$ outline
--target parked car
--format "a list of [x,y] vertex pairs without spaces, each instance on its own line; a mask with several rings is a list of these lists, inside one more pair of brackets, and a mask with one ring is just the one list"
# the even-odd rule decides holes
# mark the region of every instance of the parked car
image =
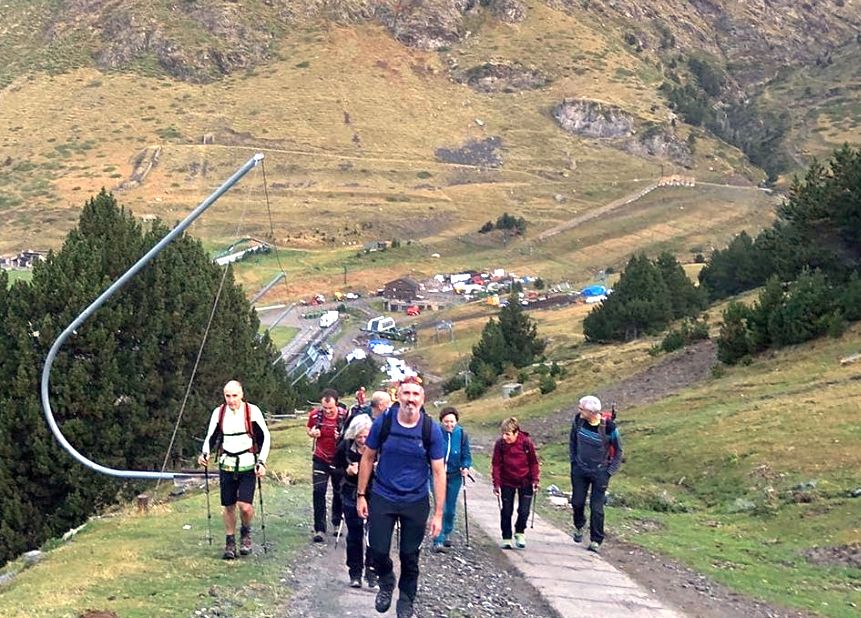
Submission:
[[420,315],[421,311],[420,307],[416,305],[411,305],[406,308],[406,315],[409,316],[416,316]]

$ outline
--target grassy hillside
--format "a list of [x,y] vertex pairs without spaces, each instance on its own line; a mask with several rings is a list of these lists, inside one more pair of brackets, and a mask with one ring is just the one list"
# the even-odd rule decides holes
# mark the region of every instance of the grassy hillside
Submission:
[[[622,405],[619,422],[628,459],[621,474],[612,481],[608,535],[669,555],[739,592],[783,606],[805,609],[822,616],[853,617],[860,602],[857,563],[851,563],[861,540],[857,517],[859,498],[849,497],[858,487],[857,469],[861,468],[861,409],[852,405],[860,373],[857,365],[840,366],[839,359],[859,349],[861,329],[856,325],[840,339],[826,339],[759,357],[750,366],[728,369],[672,395],[644,405]],[[176,615],[214,604],[237,616],[259,615],[260,605],[273,598],[284,562],[306,538],[310,490],[306,483],[307,442],[297,421],[275,428],[271,479],[265,486],[267,538],[275,543],[272,551],[223,569],[216,548],[205,543],[206,510],[202,493],[155,506],[147,517],[126,508],[94,521],[68,543],[48,543],[49,553],[39,565],[24,569],[20,560],[6,568],[21,571],[1,597],[11,616],[76,616],[84,608],[110,609],[124,616]],[[446,399],[460,408],[464,425],[475,435],[493,436],[501,419],[515,414],[540,441],[544,483],[568,489],[567,441],[569,409],[580,395],[605,389],[663,361],[649,355],[650,340],[612,346],[584,345],[579,325],[588,308],[577,306],[532,314],[550,343],[549,354],[567,370],[556,391],[542,396],[530,377],[524,396],[503,401],[495,389],[478,401],[466,402],[458,392]],[[446,376],[466,358],[490,310],[480,305],[456,308],[455,341],[434,343],[426,336],[417,352],[428,372]],[[541,504],[544,514],[564,527],[570,526],[570,511]],[[248,577],[255,594],[235,590],[235,581]],[[479,448],[476,466],[486,473],[489,461]],[[213,528],[216,546],[220,541],[220,522],[214,509]],[[45,592],[44,581],[52,581],[50,594]]]
[[[306,479],[307,439],[299,422],[274,427],[269,479],[264,482],[264,507],[268,553],[256,548],[254,556],[225,565],[220,556],[224,541],[217,486],[213,488],[211,496],[213,546],[208,546],[205,492],[196,488],[180,499],[165,501],[167,488],[162,488],[160,502],[143,515],[130,506],[89,521],[83,530],[67,542],[56,541],[46,544],[47,555],[36,566],[26,567],[21,560],[6,566],[3,572],[17,572],[14,582],[0,590],[5,615],[21,618],[76,617],[87,609],[111,611],[125,618],[192,615],[196,609],[218,607],[232,616],[258,616],[284,593],[283,565],[307,539],[310,516],[310,486]],[[254,542],[263,543],[258,509]]]
[[[0,243],[0,251],[58,246],[85,199],[104,186],[117,191],[119,199],[140,216],[176,221],[257,150],[266,153],[266,178],[277,243],[302,258],[288,264],[293,280],[333,277],[345,261],[374,286],[408,264],[423,271],[422,259],[436,251],[444,256],[438,268],[505,262],[524,271],[548,271],[549,276],[581,277],[596,265],[583,255],[593,248],[619,264],[632,249],[671,246],[685,253],[691,246],[718,244],[742,226],[759,226],[768,220],[771,207],[757,192],[731,189],[661,190],[630,207],[545,243],[503,243],[476,235],[481,224],[507,211],[528,218],[530,236],[639,190],[663,173],[682,171],[704,181],[746,185],[762,176],[734,149],[700,134],[691,170],[683,170],[668,160],[630,155],[608,141],[576,138],[559,128],[550,111],[567,96],[599,99],[622,107],[641,124],[668,122],[669,111],[656,90],[661,72],[619,41],[618,32],[587,16],[578,18],[534,2],[525,21],[513,27],[478,15],[474,36],[449,49],[426,53],[401,46],[384,28],[368,23],[339,26],[317,22],[304,23],[273,43],[270,60],[211,83],[197,85],[154,72],[101,72],[65,53],[69,65],[44,73],[26,46],[39,43],[19,28],[17,43],[4,48],[7,56],[25,54],[34,64],[19,67],[20,76],[2,90],[0,157],[0,217],[7,231]],[[254,171],[195,225],[191,232],[218,246],[241,234],[269,235],[262,170]],[[531,66],[552,78],[545,88],[509,93],[481,94],[452,79],[458,72],[490,60]],[[434,155],[438,148],[458,149],[469,140],[500,139],[501,168],[446,162]],[[354,260],[355,249],[369,239],[413,239],[420,244],[388,264]],[[130,182],[158,148],[157,163],[139,185]],[[269,279],[248,273],[249,287]],[[690,129],[678,126],[679,137],[685,139]]]
[[[619,419],[627,461],[622,473],[612,481],[608,523],[611,535],[676,558],[738,591],[780,605],[801,608],[826,616],[854,616],[861,601],[857,553],[861,537],[857,515],[861,498],[850,496],[860,488],[857,470],[861,468],[861,408],[852,404],[861,373],[857,365],[840,366],[840,359],[859,350],[861,329],[856,325],[839,340],[822,340],[768,354],[746,367],[731,368],[670,396],[644,405],[623,405]],[[568,489],[567,438],[572,407],[580,396],[605,389],[662,361],[648,356],[649,341],[613,346],[584,345],[578,325],[588,309],[577,307],[532,315],[551,343],[549,354],[567,369],[555,393],[540,395],[535,377],[528,380],[524,396],[504,401],[495,388],[483,399],[467,403],[459,392],[446,399],[460,408],[465,426],[495,434],[500,419],[514,414],[542,443],[543,484]],[[456,325],[457,342],[423,346],[416,355],[444,375],[467,361],[471,345],[477,340],[483,320],[474,318]],[[544,511],[562,526],[570,527],[570,510]]]

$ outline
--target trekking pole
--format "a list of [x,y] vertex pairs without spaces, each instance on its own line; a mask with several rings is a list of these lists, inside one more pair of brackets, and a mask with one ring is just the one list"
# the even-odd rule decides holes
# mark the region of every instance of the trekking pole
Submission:
[[536,494],[534,489],[533,488],[533,493],[531,497],[532,505],[532,513],[530,529],[534,529],[536,500],[535,501]]
[[205,488],[207,512],[207,539],[210,546],[212,545],[211,518],[210,491],[208,465],[208,461],[205,466],[204,474],[205,478]]
[[343,524],[343,518],[339,523],[338,528],[336,533],[336,537],[335,541],[334,548],[337,548],[339,540],[341,535]]
[[466,485],[464,482],[463,491],[464,515],[465,529],[466,543],[466,547],[469,548],[470,547],[469,534],[468,511],[467,502],[467,494]]
[[262,484],[261,477],[257,477],[257,481],[259,501],[261,520],[261,528],[263,543],[263,547],[264,553],[267,553],[266,533],[264,505],[263,499]]

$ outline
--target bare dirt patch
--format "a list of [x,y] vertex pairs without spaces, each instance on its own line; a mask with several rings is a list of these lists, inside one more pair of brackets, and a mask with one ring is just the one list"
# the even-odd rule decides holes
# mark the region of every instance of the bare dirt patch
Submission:
[[819,566],[830,566],[845,567],[857,569],[861,569],[861,544],[852,544],[830,547],[815,548],[805,551],[803,554],[808,561]]
[[[712,368],[717,363],[715,343],[708,341],[703,341],[671,354],[645,370],[600,390],[595,393],[608,409],[614,401],[620,410],[635,406],[640,406],[666,397],[710,377]],[[567,432],[576,408],[576,402],[572,402],[571,406],[554,412],[540,419],[530,419],[530,428],[532,436],[541,442],[559,440],[560,431]]]

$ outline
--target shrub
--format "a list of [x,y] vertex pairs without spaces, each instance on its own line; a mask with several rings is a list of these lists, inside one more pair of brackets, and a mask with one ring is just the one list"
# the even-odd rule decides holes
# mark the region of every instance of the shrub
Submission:
[[468,400],[474,400],[479,398],[487,391],[488,387],[485,383],[479,380],[475,379],[465,388],[465,394]]
[[751,337],[746,324],[751,311],[745,306],[736,302],[732,302],[723,313],[723,322],[720,328],[720,333],[717,343],[717,357],[723,363],[731,365],[735,364],[744,357],[749,356],[752,350]]
[[462,389],[465,385],[465,377],[461,373],[450,378],[442,383],[441,387],[443,394],[448,394],[455,391]]
[[539,382],[539,389],[542,394],[547,394],[555,390],[557,386],[556,382],[552,375],[549,374],[542,377]]

